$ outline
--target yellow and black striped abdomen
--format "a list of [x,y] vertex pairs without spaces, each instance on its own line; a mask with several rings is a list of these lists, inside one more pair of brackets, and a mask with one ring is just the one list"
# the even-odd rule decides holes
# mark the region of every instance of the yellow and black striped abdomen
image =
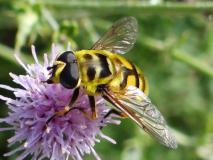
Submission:
[[109,88],[111,88],[111,90],[120,91],[121,91],[129,86],[134,86],[140,89],[146,94],[148,94],[148,85],[147,81],[144,76],[141,70],[138,68],[133,64],[120,55],[114,54],[113,62],[115,65],[117,75],[114,78],[109,84]]

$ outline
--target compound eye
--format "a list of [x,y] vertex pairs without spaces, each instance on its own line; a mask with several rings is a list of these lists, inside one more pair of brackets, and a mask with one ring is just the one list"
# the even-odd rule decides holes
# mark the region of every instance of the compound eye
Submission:
[[60,83],[66,88],[70,88],[70,89],[74,88],[78,85],[79,77],[79,71],[77,62],[75,57],[73,53],[74,52],[68,51],[65,52],[61,55],[59,56],[57,60],[60,61],[62,61],[66,63],[66,65],[62,72],[61,71],[60,79]]
[[57,61],[61,61],[67,63],[71,63],[76,61],[74,54],[72,51],[65,51],[67,52],[63,52],[57,59]]
[[77,63],[70,63],[66,64],[66,65],[60,76],[60,82],[65,88],[69,88],[70,89],[74,88],[78,85],[79,77],[79,72],[78,68]]
[[70,67],[71,77],[73,80],[78,81],[79,77],[79,72],[77,63],[76,62],[74,63],[70,63]]

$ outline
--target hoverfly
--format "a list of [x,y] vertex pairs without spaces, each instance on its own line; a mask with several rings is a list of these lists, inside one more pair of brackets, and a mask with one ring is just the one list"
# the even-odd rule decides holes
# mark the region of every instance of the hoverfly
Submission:
[[57,112],[49,119],[47,123],[54,117],[58,115],[63,115],[71,110],[73,104],[76,100],[78,98],[79,88],[83,88],[88,96],[92,113],[91,118],[94,119],[97,117],[96,111],[95,96],[100,95],[108,102],[112,104],[117,109],[111,109],[106,115],[106,117],[113,113],[125,117],[129,117],[141,127],[145,131],[155,138],[162,144],[170,148],[176,148],[177,146],[175,138],[171,133],[163,117],[156,107],[151,102],[147,96],[148,92],[148,84],[142,71],[132,63],[123,57],[122,55],[130,50],[135,43],[138,31],[137,20],[132,17],[125,17],[115,22],[109,30],[94,44],[92,48],[88,50],[72,51],[66,51],[59,56],[51,67],[48,67],[48,70],[52,69],[51,76],[47,81],[47,83],[59,83],[65,87],[65,88],[74,89],[73,95],[68,106],[65,107],[64,110]]

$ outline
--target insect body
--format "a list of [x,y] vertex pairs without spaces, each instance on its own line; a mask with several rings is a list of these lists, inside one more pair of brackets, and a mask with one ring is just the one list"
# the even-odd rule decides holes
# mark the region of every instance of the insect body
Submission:
[[115,113],[121,116],[129,117],[148,133],[157,139],[161,143],[170,148],[176,148],[177,146],[175,139],[170,132],[162,115],[152,103],[147,96],[148,92],[148,85],[142,71],[129,61],[120,55],[130,50],[136,41],[137,33],[137,22],[135,18],[131,17],[126,17],[119,20],[105,33],[103,37],[98,40],[90,50],[82,50],[74,52],[70,51],[67,51],[63,53],[58,57],[53,66],[52,66],[47,69],[52,69],[52,74],[49,80],[46,81],[49,83],[61,83],[66,88],[75,89],[70,102],[64,110],[58,112],[49,119],[48,122],[54,117],[58,115],[63,115],[72,109],[72,105],[76,100],[78,98],[79,88],[83,88],[88,95],[92,113],[92,119],[96,118],[95,96],[98,95],[102,96],[105,100],[109,102],[117,108],[117,110],[112,109],[106,116],[110,115],[111,113]]
[[141,89],[142,91],[147,93],[147,86],[146,81],[143,76],[141,71],[134,66],[136,65],[134,65],[121,56],[117,54],[112,53],[108,51],[102,50],[83,50],[75,53],[76,58],[78,62],[81,82],[81,85],[85,87],[87,94],[93,95],[100,94],[98,90],[102,87],[105,87],[109,89],[117,92],[122,90],[126,88],[131,85]]

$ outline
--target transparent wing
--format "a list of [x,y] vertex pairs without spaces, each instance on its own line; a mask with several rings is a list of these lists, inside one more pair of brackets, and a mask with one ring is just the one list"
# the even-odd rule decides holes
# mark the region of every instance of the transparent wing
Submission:
[[122,94],[121,92],[117,93],[109,91],[105,92],[105,93],[113,104],[123,112],[126,114],[148,133],[155,138],[162,144],[170,148],[177,148],[177,144],[175,138],[171,133],[167,125],[165,120],[162,115],[155,106],[151,102],[147,96],[139,89],[135,87],[131,86]]
[[137,20],[133,17],[125,17],[115,22],[109,30],[95,43],[91,49],[100,50],[105,50],[115,53],[123,54],[129,51],[133,46],[136,40],[138,29]]

